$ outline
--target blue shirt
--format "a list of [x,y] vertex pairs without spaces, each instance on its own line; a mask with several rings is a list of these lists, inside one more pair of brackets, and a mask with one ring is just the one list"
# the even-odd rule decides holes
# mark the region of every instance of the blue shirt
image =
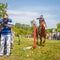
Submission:
[[3,21],[0,19],[0,26],[1,26]]
[[[9,26],[13,26],[12,21],[11,19],[7,19],[6,21],[2,19],[2,25],[3,25],[2,27],[1,34],[6,35],[7,34],[11,34],[11,28],[7,27]],[[3,24],[6,23],[7,25],[8,26],[4,26]]]

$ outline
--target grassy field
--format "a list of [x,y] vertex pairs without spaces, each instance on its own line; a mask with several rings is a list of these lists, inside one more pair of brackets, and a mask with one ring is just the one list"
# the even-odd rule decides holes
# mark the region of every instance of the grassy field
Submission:
[[38,45],[36,49],[24,50],[23,49],[24,47],[33,46],[33,39],[28,39],[22,38],[21,41],[20,45],[18,45],[18,39],[16,37],[14,41],[14,46],[12,50],[11,51],[11,56],[7,57],[5,54],[3,57],[0,57],[0,60],[60,60],[60,41],[58,40],[47,40],[44,47],[40,46],[39,47]]

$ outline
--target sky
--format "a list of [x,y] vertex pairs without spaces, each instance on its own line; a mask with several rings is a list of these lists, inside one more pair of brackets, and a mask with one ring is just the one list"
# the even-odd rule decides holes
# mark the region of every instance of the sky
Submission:
[[47,28],[56,28],[56,24],[59,23],[60,23],[60,0],[0,0],[0,2],[6,3],[7,1],[8,5],[7,12],[9,15],[9,19],[10,17],[13,21],[13,24],[18,23],[25,24],[29,24],[30,26],[30,21],[33,20],[35,20],[37,24],[38,25],[39,25],[39,21],[35,19],[41,16],[39,15],[43,15],[47,25]]

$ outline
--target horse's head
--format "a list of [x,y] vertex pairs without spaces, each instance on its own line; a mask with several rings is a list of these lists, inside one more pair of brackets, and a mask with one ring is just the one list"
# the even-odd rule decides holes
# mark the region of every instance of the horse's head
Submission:
[[45,29],[46,25],[45,22],[41,22],[40,27],[43,29]]

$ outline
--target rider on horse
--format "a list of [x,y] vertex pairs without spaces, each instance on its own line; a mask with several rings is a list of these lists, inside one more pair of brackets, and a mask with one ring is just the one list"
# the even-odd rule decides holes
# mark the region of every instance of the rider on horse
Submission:
[[[40,18],[36,18],[39,20],[39,27],[37,29],[37,45],[38,43],[38,34],[40,38],[40,44],[41,46],[43,42],[44,44],[46,40],[46,23],[43,17],[43,15],[41,15]],[[44,41],[42,41],[42,37],[44,37]]]
[[44,27],[45,27],[46,30],[46,23],[43,17],[43,15],[40,15],[40,18],[36,18],[39,20],[39,25],[38,30],[40,30],[41,26],[42,21],[45,25]]

